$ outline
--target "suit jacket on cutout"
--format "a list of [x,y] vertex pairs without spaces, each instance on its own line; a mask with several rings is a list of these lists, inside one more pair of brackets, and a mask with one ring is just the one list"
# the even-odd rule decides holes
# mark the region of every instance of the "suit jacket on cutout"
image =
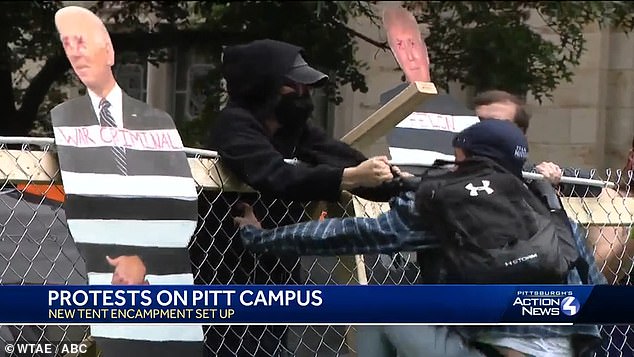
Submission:
[[[138,255],[145,263],[149,284],[193,284],[190,260],[187,247],[197,225],[197,198],[196,189],[181,141],[172,119],[168,114],[123,94],[123,129],[101,128],[88,95],[70,100],[55,107],[51,112],[64,188],[66,193],[65,207],[69,229],[85,261],[90,285],[110,284],[114,268],[107,263],[106,256],[113,258],[124,255]],[[91,326],[91,332],[105,356],[117,356],[158,355],[201,355],[202,330],[200,326],[109,326]],[[122,135],[126,144],[127,176],[119,175],[109,143],[116,135]]]

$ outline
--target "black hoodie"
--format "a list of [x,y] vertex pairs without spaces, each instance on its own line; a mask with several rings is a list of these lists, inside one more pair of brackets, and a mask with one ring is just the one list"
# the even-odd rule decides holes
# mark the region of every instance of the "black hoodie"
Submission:
[[[239,178],[261,194],[228,192],[206,192],[199,198],[199,212],[204,221],[190,250],[198,284],[301,284],[299,260],[297,256],[282,256],[275,254],[263,254],[256,256],[245,251],[231,216],[238,213],[233,209],[235,202],[244,201],[253,205],[256,214],[265,229],[300,222],[306,217],[303,201],[337,201],[341,195],[340,186],[344,167],[356,166],[367,159],[364,155],[341,142],[328,137],[321,129],[308,123],[296,132],[281,128],[273,137],[267,136],[263,122],[272,115],[279,99],[279,92],[286,74],[301,49],[293,45],[271,40],[260,40],[244,45],[229,47],[224,51],[223,70],[230,99],[217,118],[215,127],[211,129],[207,148],[218,151],[222,163]],[[252,356],[252,349],[262,350],[272,355],[284,333],[284,327],[269,327],[270,334],[264,334],[263,327],[251,326],[252,333],[226,333],[225,328],[215,327],[207,333],[207,343],[212,345],[220,344],[231,350],[231,346],[241,346]],[[357,189],[354,193],[367,199],[385,201],[389,199],[389,189]],[[305,164],[293,166],[283,161],[294,157]],[[246,354],[242,349],[237,355]]]
[[[223,70],[230,99],[226,108],[222,110],[211,133],[208,147],[219,152],[223,164],[243,181],[264,195],[280,199],[299,201],[337,201],[341,195],[340,186],[344,168],[358,165],[366,159],[363,154],[343,143],[327,136],[323,130],[309,122],[298,132],[292,132],[282,128],[272,137],[267,136],[263,122],[272,115],[279,99],[279,91],[283,84],[284,76],[289,70],[301,48],[287,43],[271,40],[258,40],[248,44],[229,47],[224,51]],[[390,195],[384,190],[357,189],[354,193],[365,198],[377,201],[387,201]],[[294,157],[308,165],[289,165],[283,161]]]
[[[341,197],[340,185],[344,168],[358,165],[366,159],[364,155],[341,142],[330,138],[319,128],[308,123],[296,133],[281,129],[272,137],[267,136],[262,120],[272,114],[279,98],[278,94],[285,74],[300,51],[299,47],[272,40],[262,40],[227,48],[223,60],[230,101],[218,116],[215,127],[211,130],[208,148],[219,152],[222,164],[241,180],[260,193],[206,192],[199,201],[199,214],[206,219],[191,250],[195,266],[200,269],[199,282],[223,284],[231,283],[244,284],[252,281],[261,284],[270,282],[285,283],[289,281],[289,273],[293,272],[291,281],[298,279],[297,257],[282,257],[281,265],[276,255],[262,255],[255,261],[253,256],[245,252],[231,216],[237,214],[233,205],[239,201],[250,203],[265,229],[299,222],[306,217],[303,204],[312,201],[336,201]],[[388,188],[354,190],[355,194],[371,200],[386,201],[391,196]],[[284,159],[296,158],[304,164],[298,165],[286,164]]]

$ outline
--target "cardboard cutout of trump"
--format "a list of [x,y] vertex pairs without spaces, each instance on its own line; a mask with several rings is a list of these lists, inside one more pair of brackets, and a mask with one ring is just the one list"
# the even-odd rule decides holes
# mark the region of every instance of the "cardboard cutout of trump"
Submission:
[[384,9],[382,19],[383,24],[387,34],[388,43],[398,64],[403,71],[408,82],[430,82],[429,59],[426,45],[423,39],[418,25],[413,15],[408,11],[401,7],[390,6]]
[[[188,245],[197,225],[197,193],[180,137],[171,116],[125,94],[117,84],[112,72],[115,54],[107,29],[97,16],[85,8],[69,5],[55,14],[55,23],[65,52],[76,75],[87,88],[87,95],[66,101],[52,109],[51,114],[65,194],[65,205],[68,227],[85,261],[90,285],[193,284]],[[202,356],[202,326],[152,326],[108,325],[91,327],[91,332],[104,356]]]

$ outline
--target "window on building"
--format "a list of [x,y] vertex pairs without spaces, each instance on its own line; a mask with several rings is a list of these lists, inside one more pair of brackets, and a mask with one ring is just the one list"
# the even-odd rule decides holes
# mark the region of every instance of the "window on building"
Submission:
[[185,95],[185,116],[190,120],[198,117],[204,108],[206,98],[209,95],[208,90],[209,86],[207,84],[209,71],[213,69],[213,64],[194,64],[189,67],[187,75],[187,83]]
[[175,116],[182,121],[188,121],[198,118],[204,107],[208,95],[209,85],[208,81],[209,71],[213,69],[214,65],[206,53],[197,51],[195,48],[182,51],[178,51],[176,64],[174,81],[175,85],[174,92],[174,102]]
[[118,84],[125,93],[134,98],[142,101],[146,101],[146,75],[145,66],[138,64],[121,64],[115,66],[113,71]]
[[[184,52],[179,52],[176,63],[175,78],[175,116],[179,120],[191,120],[197,118],[203,109],[208,95],[209,86],[208,79],[209,73],[215,66],[211,63],[206,62],[207,58],[202,54],[196,53],[196,51],[191,50]],[[313,98],[315,109],[312,120],[317,125],[323,128],[327,133],[332,134],[334,130],[333,120],[334,104],[328,101],[326,95],[322,89],[318,88],[313,91]],[[218,109],[223,109],[225,98]],[[225,89],[224,80],[223,80],[220,87]]]

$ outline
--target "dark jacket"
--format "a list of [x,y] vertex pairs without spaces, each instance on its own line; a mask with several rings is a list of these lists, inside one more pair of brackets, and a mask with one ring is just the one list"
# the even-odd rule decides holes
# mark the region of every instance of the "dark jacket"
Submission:
[[[275,258],[270,262],[271,266],[267,269],[266,257],[259,257],[258,268],[252,258],[243,252],[240,240],[234,238],[237,232],[231,216],[238,213],[232,209],[237,201],[245,201],[252,204],[258,217],[264,217],[262,224],[268,228],[295,223],[306,218],[304,204],[311,201],[334,201],[339,200],[341,179],[344,168],[357,165],[367,159],[362,153],[337,140],[330,138],[318,127],[308,123],[298,131],[292,131],[282,128],[272,137],[267,136],[263,120],[271,116],[279,99],[279,90],[283,84],[283,77],[302,48],[281,42],[270,40],[260,40],[244,45],[230,47],[225,50],[223,61],[223,70],[230,99],[227,105],[217,117],[216,124],[210,131],[207,148],[218,151],[221,158],[221,163],[241,180],[256,190],[260,194],[240,194],[231,192],[209,193],[199,202],[201,216],[206,217],[204,228],[198,235],[199,264],[208,272],[202,272],[201,276],[212,274],[218,283],[255,281],[266,284],[269,276],[278,283],[284,283],[291,268],[297,265],[295,258],[290,256],[278,274],[271,267],[280,267]],[[370,200],[387,201],[390,197],[389,188],[354,190],[355,194]],[[303,164],[295,165],[287,164],[284,159],[296,158]],[[259,276],[253,277],[254,268]]]
[[[230,100],[217,118],[215,127],[211,128],[207,147],[219,152],[222,164],[241,180],[256,190],[258,194],[244,194],[232,192],[204,192],[199,201],[199,211],[204,220],[190,251],[194,266],[199,270],[196,281],[205,284],[301,284],[299,256],[292,254],[263,254],[256,256],[244,249],[232,219],[238,212],[233,209],[236,202],[244,201],[253,205],[256,216],[263,217],[262,225],[267,228],[296,223],[307,218],[304,201],[337,201],[340,196],[340,184],[344,168],[358,165],[366,159],[364,155],[339,141],[331,139],[319,128],[309,123],[296,132],[281,128],[273,137],[268,137],[263,123],[273,112],[278,102],[284,74],[289,70],[301,48],[268,39],[225,49],[223,69]],[[222,345],[219,349],[229,355],[255,355],[253,350],[262,350],[264,355],[274,355],[285,331],[284,326],[269,327],[266,333],[263,327],[251,326],[252,332],[227,332],[222,328],[209,329],[206,342],[211,346]],[[390,198],[388,190],[368,190],[354,191],[363,198],[386,201]],[[284,159],[296,158],[303,163],[295,166],[285,163]]]
[[[264,195],[294,201],[337,200],[341,193],[339,189],[344,168],[357,165],[367,159],[362,153],[339,141],[331,138],[321,129],[309,122],[299,131],[292,131],[282,128],[272,138],[267,135],[262,121],[271,116],[279,98],[278,94],[283,82],[283,77],[302,48],[285,43],[269,40],[261,40],[245,45],[230,47],[225,51],[223,69],[230,98],[228,105],[220,114],[214,127],[211,131],[208,146],[220,154],[223,164],[245,182]],[[372,201],[387,201],[391,197],[386,190],[376,190],[360,189],[353,192]],[[283,159],[296,158],[306,165],[288,165]]]

